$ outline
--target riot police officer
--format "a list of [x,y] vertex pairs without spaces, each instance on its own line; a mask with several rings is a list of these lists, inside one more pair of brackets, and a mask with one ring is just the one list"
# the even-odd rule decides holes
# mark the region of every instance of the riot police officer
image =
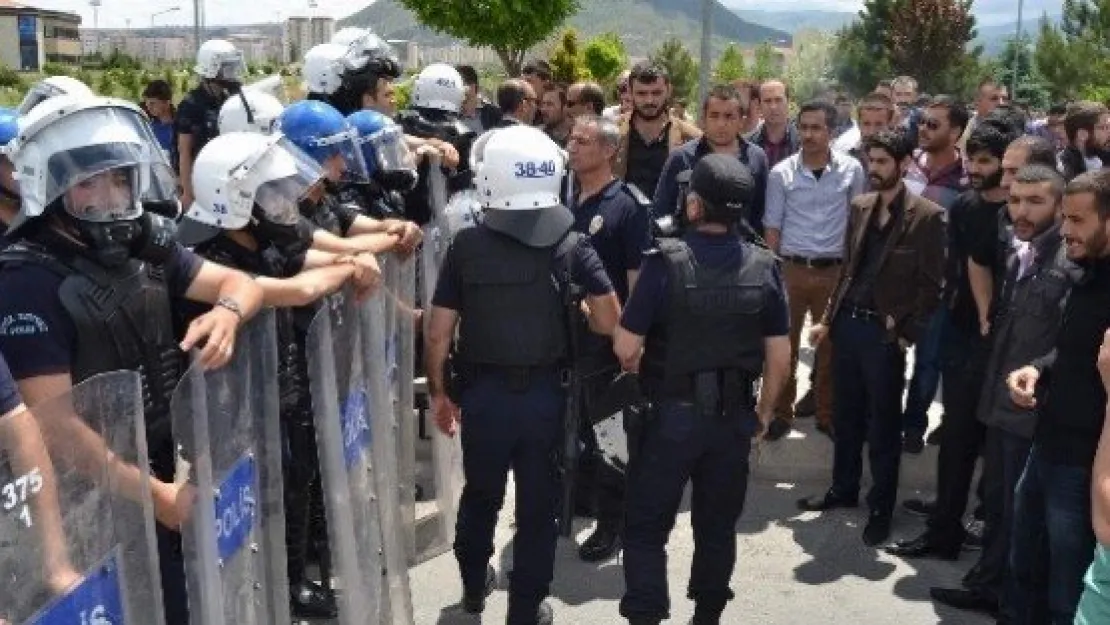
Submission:
[[[561,150],[540,130],[524,126],[490,131],[475,146],[476,180],[485,210],[482,224],[458,231],[444,258],[434,296],[425,345],[429,392],[438,428],[452,436],[460,418],[466,423],[462,433],[466,481],[459,506],[455,550],[464,586],[463,609],[479,614],[492,587],[493,530],[503,501],[508,470],[512,468],[517,486],[517,527],[507,623],[515,624],[551,623],[552,613],[545,601],[552,578],[556,533],[556,475],[552,459],[560,438],[561,417],[567,402],[564,387],[571,329],[569,313],[577,309],[569,295],[573,283],[584,287],[591,328],[602,335],[610,332],[618,314],[618,300],[602,264],[586,238],[572,232],[573,216],[558,200],[564,163]],[[448,397],[446,364],[457,324],[459,332],[454,368],[459,380],[458,393]]]
[[[185,351],[201,345],[200,362],[209,367],[221,366],[231,358],[239,325],[257,312],[261,303],[261,290],[248,275],[200,259],[174,242],[171,223],[144,210],[144,202],[172,198],[174,187],[170,168],[141,109],[130,103],[112,99],[59,96],[37,106],[20,121],[20,132],[10,155],[19,176],[21,207],[8,235],[17,241],[0,254],[0,319],[4,320],[0,346],[29,405],[67,393],[73,385],[102,372],[137,369],[143,378],[144,405],[151,462],[151,491],[160,524],[157,531],[167,623],[189,623],[179,528],[185,512],[177,506],[181,486],[174,485],[175,452],[170,432],[169,400],[185,364]],[[174,336],[171,298],[176,296],[215,305],[191,323],[180,342]],[[121,493],[137,487],[134,483],[121,485]]]
[[16,110],[17,115],[25,115],[36,106],[46,100],[56,96],[67,95],[83,98],[95,96],[94,92],[85,83],[75,78],[61,75],[48,77],[38,82],[31,87]]
[[203,43],[198,50],[194,72],[200,79],[197,87],[185,95],[178,107],[175,121],[178,145],[177,154],[179,162],[174,164],[179,175],[182,188],[182,202],[185,207],[191,206],[194,198],[192,187],[192,167],[194,160],[206,143],[219,135],[218,118],[222,104],[232,95],[240,91],[246,68],[242,53],[230,42],[214,38]]
[[285,108],[281,101],[273,95],[262,91],[250,90],[243,90],[239,97],[229,98],[221,106],[218,118],[218,130],[221,135],[233,132],[251,132],[270,135],[277,120],[281,115]]
[[345,181],[339,189],[339,201],[355,203],[370,217],[380,220],[384,219],[403,220],[405,213],[404,194],[410,192],[417,185],[418,177],[414,155],[409,151],[400,127],[389,118],[374,110],[361,110],[348,116],[347,121],[356,133],[356,140],[367,168],[368,177],[366,181]]
[[338,200],[339,185],[344,182],[368,180],[368,172],[362,152],[357,143],[357,133],[339,112],[324,102],[308,100],[295,103],[286,108],[275,127],[297,147],[323,167],[325,174],[324,184],[311,189],[300,203],[301,214],[318,228],[313,235],[318,248],[326,251],[355,254],[363,252],[378,253],[392,251],[411,253],[422,238],[422,231],[414,223],[395,219],[377,220],[365,215],[359,206]]
[[[11,160],[4,152],[3,148],[11,142],[18,134],[18,114],[14,109],[0,108],[0,228],[6,230],[7,225],[14,219],[19,210],[20,200],[16,184],[13,176],[14,170]],[[0,232],[0,249],[6,246],[7,242],[3,232]]]
[[[695,625],[716,624],[732,594],[729,588],[736,552],[735,526],[746,497],[750,439],[770,420],[774,403],[785,382],[789,368],[788,311],[777,260],[768,250],[743,242],[734,225],[750,201],[754,182],[751,173],[732,156],[706,155],[694,168],[685,212],[694,228],[681,240],[661,238],[649,253],[614,336],[614,350],[626,370],[639,372],[651,405],[646,422],[633,429],[629,445],[635,447],[629,471],[624,547],[625,593],[619,610],[632,624],[656,624],[669,617],[665,547],[688,480],[693,482],[694,555],[688,593],[696,601]],[[757,408],[754,385],[762,373],[763,382]]]
[[[179,237],[202,257],[255,275],[266,305],[280,307],[276,312],[279,354],[280,413],[288,455],[284,456],[286,537],[292,613],[296,618],[333,618],[337,611],[333,593],[307,577],[313,480],[318,476],[304,342],[297,340],[293,307],[309,306],[350,280],[365,278],[364,269],[350,257],[311,250],[311,232],[299,227],[298,201],[323,178],[322,169],[280,135],[232,133],[215,138],[199,154],[194,167],[195,203],[185,215]],[[183,309],[186,324],[197,311],[191,307]],[[365,280],[360,288],[366,289],[373,284]]]

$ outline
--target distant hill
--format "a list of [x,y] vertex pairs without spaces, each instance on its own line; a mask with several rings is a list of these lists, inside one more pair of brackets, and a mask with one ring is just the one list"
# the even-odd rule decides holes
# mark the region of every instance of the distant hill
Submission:
[[[614,32],[620,34],[631,57],[645,56],[668,36],[677,36],[696,52],[700,35],[700,3],[689,0],[583,0],[581,11],[569,20],[569,26],[575,28],[586,38],[605,32]],[[419,24],[412,13],[393,0],[379,0],[340,21],[340,27],[349,25],[370,27],[386,39],[409,39],[424,45],[443,46],[453,44],[454,38],[437,34]],[[782,30],[751,23],[717,3],[712,18],[715,49],[721,49],[731,41],[750,47],[766,41],[785,46],[791,42],[791,34]]]
[[[993,56],[1001,53],[1007,41],[1016,35],[1017,20],[1004,23],[997,23],[979,27],[976,43],[984,47],[984,55]],[[1034,41],[1038,38],[1041,26],[1042,15],[1023,17],[1023,33],[1029,33]],[[1060,22],[1060,15],[1048,15],[1049,20],[1056,24]]]
[[791,11],[755,10],[732,8],[732,12],[746,21],[793,34],[806,30],[835,31],[852,22],[857,16],[857,12],[823,11]]

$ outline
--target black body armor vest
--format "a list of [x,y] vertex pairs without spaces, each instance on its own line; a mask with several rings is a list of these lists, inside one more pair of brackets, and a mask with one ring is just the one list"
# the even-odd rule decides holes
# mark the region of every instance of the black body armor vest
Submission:
[[174,391],[187,365],[187,355],[179,349],[174,330],[174,318],[163,266],[132,260],[119,268],[109,269],[78,255],[61,256],[35,243],[19,242],[0,254],[0,265],[38,264],[63,277],[57,295],[75,327],[77,342],[74,349],[71,373],[74,385],[97,374],[118,370],[134,370],[140,374],[148,440],[152,452],[172,439],[170,404]]
[[559,245],[548,248],[530,248],[483,225],[461,231],[454,240],[454,259],[462,284],[462,304],[458,346],[459,361],[467,365],[513,367],[539,367],[554,366],[566,360],[568,353],[567,299],[570,290],[569,261],[574,248],[584,238],[579,233],[570,233]]
[[737,269],[726,270],[699,264],[686,244],[678,239],[661,239],[657,242],[668,268],[669,300],[662,318],[654,324],[646,338],[644,365],[644,376],[665,393],[684,394],[690,387],[693,374],[711,371],[739,371],[753,381],[761,375],[764,357],[762,312],[764,308],[764,287],[777,260],[771,253],[752,245],[744,245],[742,265]]

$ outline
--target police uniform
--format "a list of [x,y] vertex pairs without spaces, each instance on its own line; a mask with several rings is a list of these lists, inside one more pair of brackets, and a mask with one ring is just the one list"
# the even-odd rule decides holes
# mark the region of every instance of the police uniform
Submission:
[[[733,595],[729,588],[736,552],[735,524],[741,514],[746,494],[750,440],[757,430],[754,384],[762,373],[765,337],[787,335],[789,318],[777,260],[768,250],[743,242],[735,232],[717,235],[693,228],[683,239],[659,239],[657,248],[648,252],[635,288],[622,315],[621,328],[646,340],[639,373],[652,407],[635,446],[629,471],[626,524],[624,530],[624,569],[627,589],[619,611],[633,623],[656,624],[669,616],[665,549],[687,482],[692,480],[695,553],[687,594],[698,604],[694,623],[718,623],[720,613]],[[693,173],[690,187],[704,201],[718,207],[748,196],[754,184],[750,173],[735,158],[712,154],[700,160]]]
[[[218,119],[221,108],[228,96],[215,95],[203,82],[184,96],[177,108],[175,122],[175,135],[190,135],[192,139],[190,159],[195,160],[201,149],[211,140],[219,135]],[[176,149],[171,152],[175,155],[174,168],[180,172],[179,155]]]
[[[629,289],[628,272],[638,270],[643,254],[651,245],[649,226],[651,201],[633,185],[614,179],[597,193],[587,198],[576,197],[569,203],[575,216],[574,230],[589,237],[609,276],[621,302],[627,301]],[[617,545],[617,537],[624,511],[624,473],[618,466],[603,458],[590,419],[582,419],[582,438],[586,448],[582,455],[577,477],[576,498],[586,506],[591,506],[596,499],[597,530],[581,547],[580,556],[589,562],[609,557]],[[577,363],[583,378],[584,413],[596,417],[590,407],[591,400],[604,393],[619,371],[619,364],[613,354],[609,338],[583,332],[582,353]]]
[[[455,370],[461,379],[457,399],[463,420],[462,441],[465,484],[460,501],[454,548],[464,585],[464,607],[473,612],[482,610],[497,516],[503,502],[508,470],[512,469],[517,488],[513,571],[510,590],[508,624],[551,622],[542,616],[553,573],[556,533],[557,475],[553,460],[561,438],[563,413],[566,406],[564,383],[569,349],[568,288],[577,283],[591,296],[606,296],[614,291],[603,266],[585,237],[570,232],[574,217],[558,202],[557,163],[529,154],[529,148],[545,156],[559,154],[558,148],[535,128],[498,130],[485,146],[486,160],[479,170],[479,194],[486,198],[487,210],[482,224],[458,232],[443,259],[432,307],[456,312],[459,320]],[[545,194],[522,192],[516,209],[501,210],[494,200],[509,193],[486,185],[490,179],[534,189],[538,180]],[[512,178],[513,160],[530,166]],[[494,165],[490,152],[511,153]]]

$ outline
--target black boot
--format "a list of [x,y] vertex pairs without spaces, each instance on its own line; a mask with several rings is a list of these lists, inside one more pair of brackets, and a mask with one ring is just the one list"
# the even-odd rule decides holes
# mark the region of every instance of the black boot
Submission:
[[496,580],[496,572],[492,566],[487,565],[485,583],[483,588],[472,591],[464,589],[464,595],[461,604],[464,611],[471,614],[479,614],[484,611],[486,598],[491,594],[494,589]]
[[296,584],[291,584],[290,603],[292,616],[299,619],[329,619],[336,618],[338,614],[336,600],[334,592],[327,588],[310,580],[304,580]]
[[599,562],[610,558],[620,549],[620,534],[618,528],[612,523],[598,523],[594,532],[580,547],[578,552],[581,559],[586,562]]

